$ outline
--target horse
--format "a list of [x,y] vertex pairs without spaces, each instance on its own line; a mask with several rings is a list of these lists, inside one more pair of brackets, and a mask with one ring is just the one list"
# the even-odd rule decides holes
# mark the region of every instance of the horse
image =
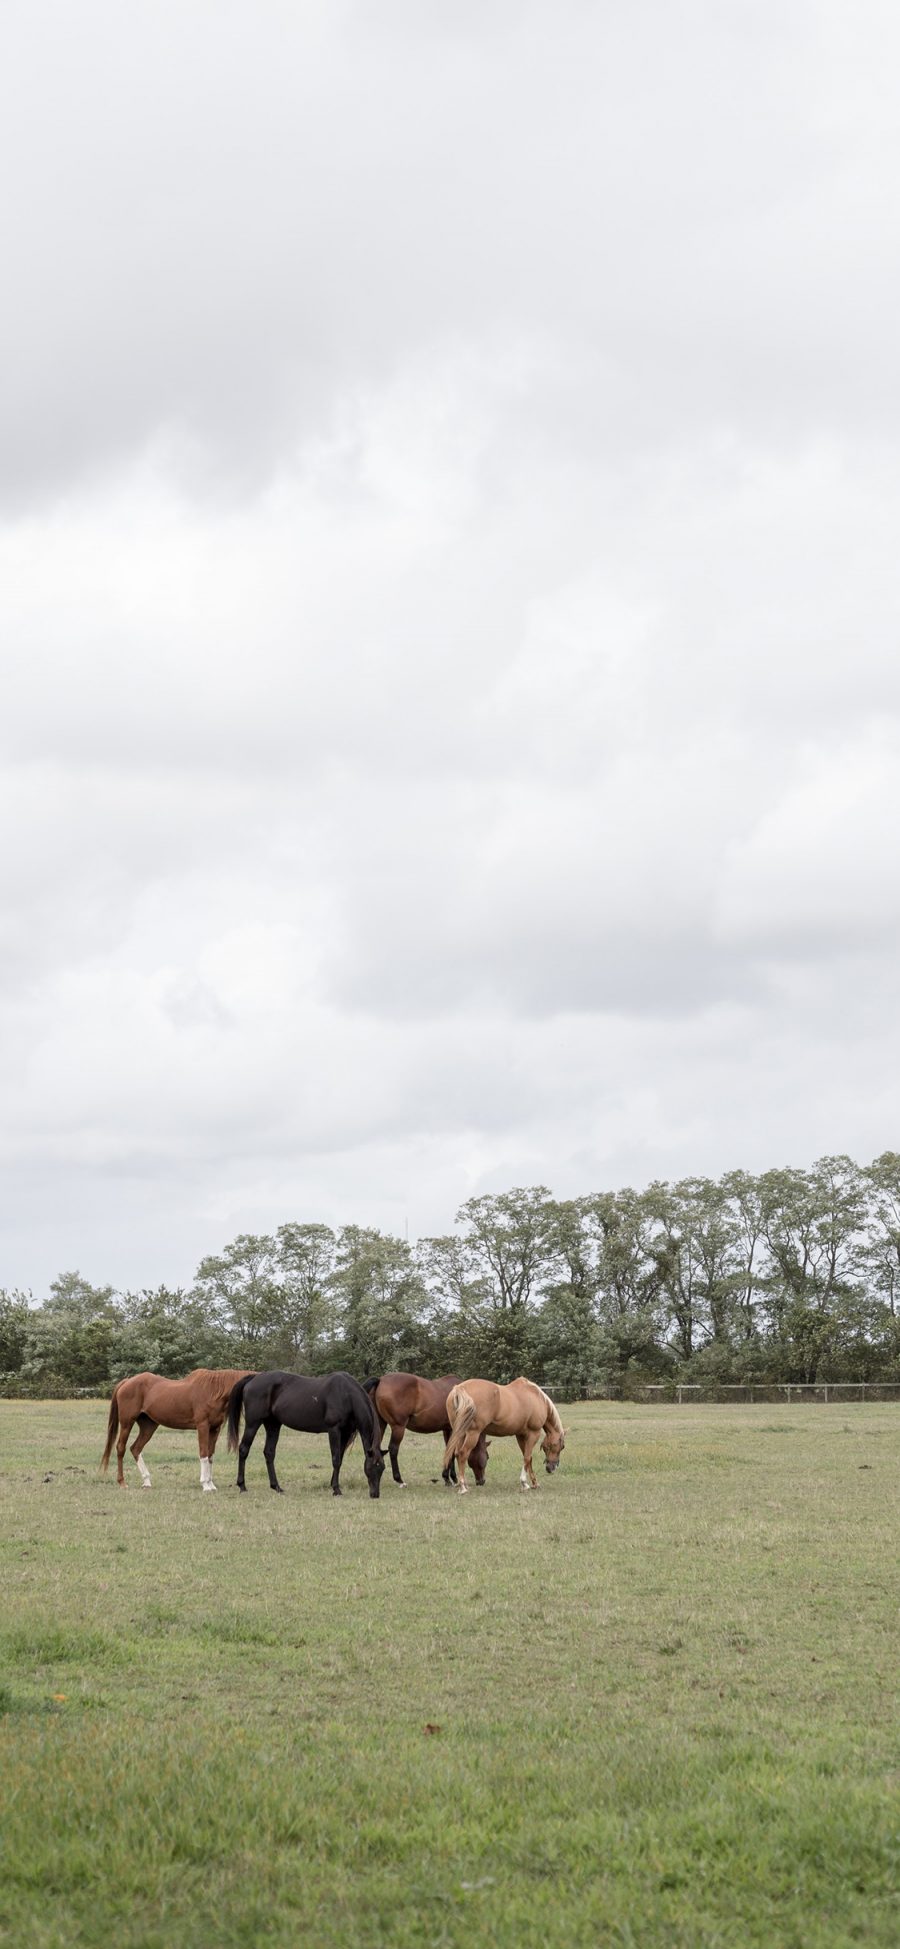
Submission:
[[[384,1468],[377,1417],[368,1395],[356,1379],[342,1371],[319,1377],[306,1377],[287,1372],[273,1371],[240,1377],[232,1390],[228,1406],[228,1448],[239,1452],[237,1488],[245,1492],[245,1461],[261,1423],[265,1425],[264,1455],[271,1490],[282,1494],[273,1463],[281,1428],[285,1426],[309,1433],[328,1433],[333,1463],[331,1486],[334,1496],[341,1495],[339,1476],[344,1454],[358,1432],[361,1437],[365,1455],[364,1466],[371,1498],[378,1498]],[[245,1417],[244,1435],[237,1445],[242,1406]]]
[[[385,1427],[390,1424],[391,1437],[388,1451],[393,1479],[398,1486],[405,1486],[399,1467],[399,1448],[408,1427],[418,1433],[443,1432],[445,1443],[450,1439],[450,1427],[446,1404],[449,1392],[457,1383],[457,1377],[452,1375],[432,1381],[411,1373],[393,1372],[378,1378],[369,1378],[363,1384],[373,1403],[379,1423],[379,1438],[383,1439]],[[483,1486],[487,1461],[487,1443],[481,1436],[469,1456],[478,1487]],[[456,1463],[451,1461],[449,1468],[442,1471],[445,1484],[456,1481]]]
[[177,1429],[196,1428],[198,1436],[201,1488],[207,1493],[217,1488],[212,1478],[212,1463],[218,1436],[225,1419],[230,1394],[236,1382],[247,1377],[249,1370],[213,1370],[199,1367],[182,1380],[171,1380],[148,1371],[122,1380],[114,1390],[110,1406],[106,1444],[99,1467],[105,1472],[117,1432],[117,1484],[125,1487],[123,1461],[129,1433],[136,1420],[139,1428],[131,1449],[144,1489],[151,1488],[151,1479],[142,1451],[160,1425]]
[[448,1395],[447,1408],[452,1428],[443,1457],[445,1472],[455,1457],[458,1465],[460,1495],[466,1492],[465,1469],[467,1461],[480,1437],[491,1435],[515,1435],[524,1459],[519,1481],[524,1491],[538,1488],[531,1460],[539,1435],[544,1431],[543,1449],[547,1472],[552,1473],[557,1468],[565,1440],[565,1431],[557,1410],[547,1394],[536,1384],[521,1376],[507,1386],[476,1378],[456,1385]]

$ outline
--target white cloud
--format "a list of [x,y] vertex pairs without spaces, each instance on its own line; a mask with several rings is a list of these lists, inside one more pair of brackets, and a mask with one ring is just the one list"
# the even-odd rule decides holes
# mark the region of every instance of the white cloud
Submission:
[[6,434],[0,450],[0,633],[6,670],[0,740],[0,1003],[5,1280],[45,1282],[65,1263],[113,1280],[181,1279],[230,1232],[304,1215],[443,1230],[470,1191],[539,1179],[564,1190],[893,1144],[896,789],[900,707],[895,539],[900,512],[893,341],[900,268],[881,213],[900,176],[896,121],[886,93],[900,28],[874,0],[847,26],[833,8],[472,7],[117,7],[94,0],[75,15],[11,5],[3,16],[0,195],[9,220],[1,346]]

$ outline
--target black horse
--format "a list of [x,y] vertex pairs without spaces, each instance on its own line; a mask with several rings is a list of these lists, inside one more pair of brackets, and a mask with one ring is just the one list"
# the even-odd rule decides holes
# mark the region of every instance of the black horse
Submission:
[[[355,1379],[343,1371],[320,1377],[306,1377],[287,1372],[275,1371],[246,1375],[232,1388],[228,1405],[228,1448],[239,1452],[237,1489],[245,1491],[245,1461],[261,1423],[266,1431],[264,1454],[271,1490],[282,1493],[273,1462],[282,1426],[305,1432],[329,1434],[333,1466],[331,1485],[334,1495],[341,1495],[339,1476],[344,1454],[357,1432],[362,1439],[370,1497],[378,1498],[385,1464],[381,1454],[379,1424],[368,1395]],[[241,1407],[245,1414],[244,1434],[238,1446]]]

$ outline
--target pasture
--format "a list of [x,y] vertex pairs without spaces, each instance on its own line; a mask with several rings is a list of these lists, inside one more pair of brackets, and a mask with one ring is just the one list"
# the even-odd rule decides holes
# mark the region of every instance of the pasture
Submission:
[[96,1473],[106,1427],[105,1403],[0,1404],[0,1846],[0,1940],[41,1949],[116,1943],[116,1949],[250,1949],[251,1945],[543,1946],[562,1945],[895,1945],[900,1935],[900,1611],[900,1411],[895,1407],[649,1408],[598,1403],[563,1411],[569,1434],[560,1471],[529,1496],[519,1492],[516,1443],[493,1442],[486,1489],[460,1498],[439,1484],[440,1438],[406,1437],[403,1490],[384,1477],[380,1501],[369,1501],[357,1444],[345,1461],[343,1500],[330,1497],[328,1443],[285,1433],[278,1455],[285,1496],[271,1495],[255,1448],[245,1498],[234,1491],[234,1459],[219,1445],[216,1496],[201,1494],[195,1436],[158,1432],[148,1451],[154,1487],[142,1492],[130,1457],[126,1492]]

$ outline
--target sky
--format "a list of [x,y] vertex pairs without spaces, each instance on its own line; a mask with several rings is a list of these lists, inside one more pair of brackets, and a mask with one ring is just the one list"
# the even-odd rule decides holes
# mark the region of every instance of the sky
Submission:
[[6,0],[0,18],[0,658],[0,877],[0,1284],[42,1292],[63,1269],[122,1288],[189,1283],[200,1259],[240,1233],[303,1220],[374,1225],[412,1238],[447,1231],[466,1197],[541,1182],[559,1195],[897,1148],[900,710],[900,392],[896,380],[900,274],[900,15],[884,0],[393,0]]

